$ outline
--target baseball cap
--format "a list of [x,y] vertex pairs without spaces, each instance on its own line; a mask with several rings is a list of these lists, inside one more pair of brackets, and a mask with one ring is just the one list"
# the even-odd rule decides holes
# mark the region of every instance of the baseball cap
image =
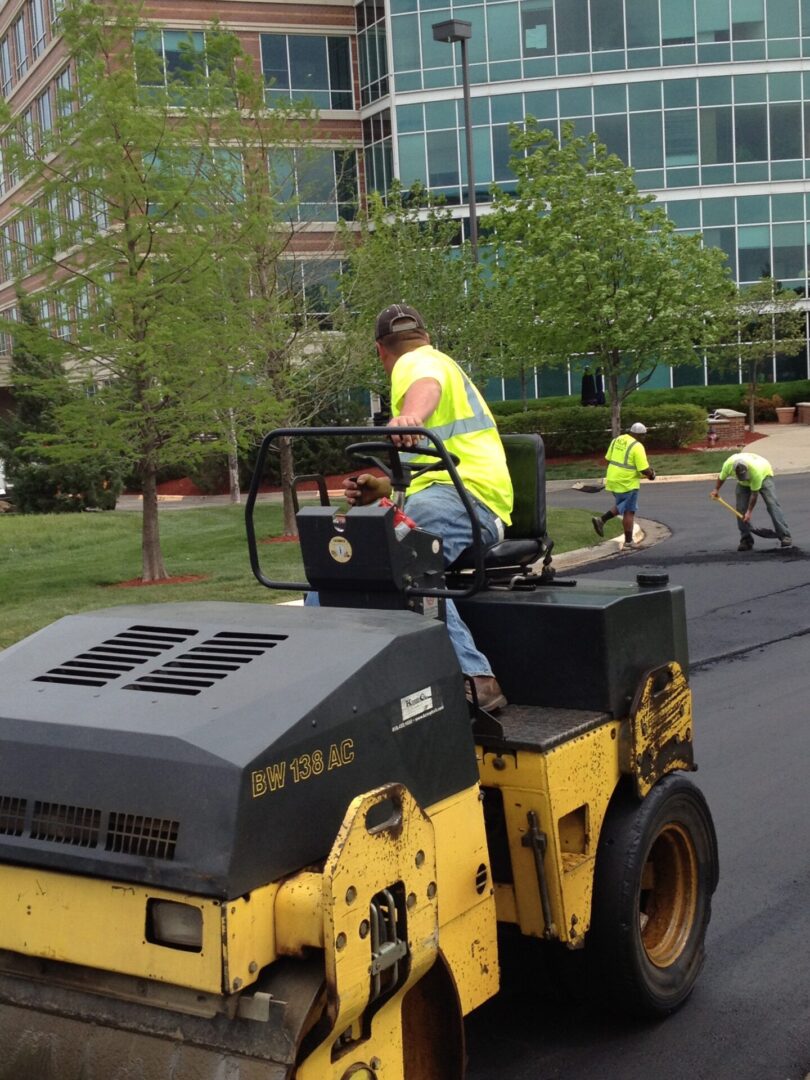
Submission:
[[747,464],[743,462],[736,462],[734,468],[735,474],[739,479],[746,480],[749,476],[749,469]]
[[377,317],[375,327],[375,339],[379,340],[391,334],[413,330],[427,331],[423,318],[415,308],[404,303],[387,306]]
[[633,434],[647,434],[647,429],[641,422],[636,422],[629,428],[629,432]]

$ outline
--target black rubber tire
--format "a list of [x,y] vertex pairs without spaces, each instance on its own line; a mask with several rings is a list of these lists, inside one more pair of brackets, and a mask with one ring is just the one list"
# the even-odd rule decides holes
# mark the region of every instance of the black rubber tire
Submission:
[[608,1007],[636,1017],[660,1017],[675,1011],[689,997],[703,964],[705,936],[711,913],[711,898],[718,881],[719,871],[716,832],[704,795],[683,775],[671,774],[659,781],[642,801],[627,787],[621,787],[612,800],[601,832],[597,854],[592,923],[586,944],[592,983],[590,990]]

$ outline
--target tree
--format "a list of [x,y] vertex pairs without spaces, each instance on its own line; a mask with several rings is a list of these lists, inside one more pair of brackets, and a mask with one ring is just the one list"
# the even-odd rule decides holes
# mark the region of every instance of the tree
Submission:
[[[145,581],[168,577],[161,552],[156,490],[158,470],[169,463],[193,464],[217,445],[232,445],[235,419],[254,435],[283,414],[273,384],[264,379],[268,358],[268,337],[257,350],[241,330],[251,322],[223,299],[233,280],[248,211],[241,212],[241,227],[234,227],[234,211],[242,205],[242,166],[254,165],[245,155],[245,125],[291,160],[297,142],[307,138],[310,112],[294,106],[265,108],[261,80],[233,37],[216,27],[192,35],[164,62],[157,25],[145,30],[140,4],[69,0],[59,15],[71,62],[72,90],[63,92],[57,108],[58,121],[49,131],[34,126],[28,114],[5,122],[6,156],[30,200],[21,210],[27,239],[18,252],[18,275],[36,283],[36,303],[46,305],[54,348],[72,383],[88,389],[53,409],[53,430],[38,437],[40,454],[65,464],[89,461],[103,453],[138,475],[143,494],[142,575]],[[290,242],[290,196],[277,195],[263,203],[262,231],[274,237],[264,272],[284,280],[279,261]],[[282,290],[266,321],[283,320],[295,303]],[[250,310],[255,279],[249,276],[243,299]],[[8,325],[17,340],[26,338],[25,325]]]
[[740,290],[735,309],[734,327],[736,331],[736,344],[724,349],[725,355],[732,351],[734,367],[741,360],[748,384],[749,412],[749,431],[755,431],[756,405],[761,362],[772,359],[776,350],[787,356],[794,356],[803,349],[805,338],[805,312],[798,304],[800,297],[793,291],[782,287],[780,283],[765,275],[758,283]]
[[395,183],[385,202],[377,192],[369,195],[368,208],[359,218],[359,234],[346,237],[346,267],[340,283],[343,303],[339,326],[343,336],[343,350],[354,356],[366,358],[365,378],[368,385],[386,392],[387,384],[381,366],[377,363],[373,345],[373,331],[376,315],[390,303],[405,302],[417,308],[424,318],[433,342],[480,379],[491,372],[498,338],[489,307],[491,297],[479,267],[473,262],[468,245],[459,245],[459,225],[448,208],[437,203],[418,185],[406,193]]
[[656,364],[694,363],[701,350],[721,334],[733,290],[723,252],[701,248],[701,237],[678,235],[663,209],[651,205],[654,197],[638,193],[631,170],[592,136],[575,138],[572,125],[565,125],[561,142],[528,117],[525,130],[513,129],[516,194],[498,193],[491,227],[493,236],[493,277],[500,296],[503,329],[512,333],[512,353],[559,365],[578,354],[602,368],[610,400],[613,433],[620,432],[622,403],[651,377]]

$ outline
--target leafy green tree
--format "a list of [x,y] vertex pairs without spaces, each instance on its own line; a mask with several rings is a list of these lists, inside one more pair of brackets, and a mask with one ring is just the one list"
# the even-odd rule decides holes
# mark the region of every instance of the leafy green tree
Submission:
[[701,247],[701,237],[678,235],[663,209],[651,205],[654,197],[640,194],[633,180],[633,171],[592,136],[575,138],[572,125],[565,125],[561,142],[529,117],[524,130],[513,129],[515,194],[498,193],[492,227],[494,260],[493,277],[499,296],[502,329],[512,335],[511,353],[549,364],[565,364],[576,354],[603,368],[614,434],[620,432],[622,403],[650,378],[656,364],[694,363],[702,348],[715,342],[721,334],[733,289],[722,252]]
[[[53,430],[30,440],[40,455],[63,464],[85,463],[102,453],[138,475],[143,495],[142,574],[144,581],[168,577],[161,551],[156,483],[159,468],[171,464],[193,465],[216,446],[232,449],[284,416],[282,387],[266,377],[276,355],[292,353],[287,328],[297,306],[283,264],[293,233],[288,194],[263,199],[260,223],[254,203],[246,197],[251,171],[268,173],[259,149],[248,155],[248,136],[290,158],[305,135],[310,113],[294,106],[265,108],[262,80],[234,37],[215,26],[192,36],[164,63],[158,28],[143,17],[141,3],[68,0],[59,15],[71,64],[73,90],[62,94],[52,130],[37,130],[26,117],[6,120],[4,133],[8,166],[23,180],[29,201],[22,209],[27,240],[17,255],[19,277],[37,281],[37,303],[47,303],[54,350],[73,383],[91,389],[54,407]],[[272,236],[264,252],[236,274],[249,228]],[[259,274],[286,285],[262,297],[264,330],[257,338],[253,316],[259,303],[253,292]],[[19,322],[8,327],[23,341],[28,330]]]
[[769,276],[765,276],[757,283],[739,290],[733,322],[736,341],[722,351],[725,357],[724,366],[729,367],[729,356],[735,369],[740,359],[748,386],[749,412],[749,431],[755,431],[756,407],[762,362],[771,360],[776,352],[792,357],[800,352],[805,343],[805,312],[799,305],[799,296],[792,290],[783,288],[780,283]]
[[388,383],[374,353],[374,322],[378,313],[391,303],[405,302],[417,308],[424,318],[434,344],[464,366],[479,379],[492,372],[499,337],[489,316],[491,297],[480,268],[473,262],[468,244],[459,245],[459,227],[449,208],[435,202],[424,189],[417,186],[406,192],[395,184],[384,202],[378,193],[371,193],[366,211],[359,216],[359,233],[346,237],[346,268],[340,282],[344,307],[340,319],[343,349],[354,357],[366,357],[365,384],[385,392]]

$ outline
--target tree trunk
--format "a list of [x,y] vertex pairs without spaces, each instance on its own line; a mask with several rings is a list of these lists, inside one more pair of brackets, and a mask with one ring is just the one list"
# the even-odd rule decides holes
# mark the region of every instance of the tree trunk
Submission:
[[295,474],[292,447],[292,441],[290,437],[281,437],[279,441],[281,481],[283,504],[283,534],[289,536],[298,536],[292,495],[293,491],[292,482]]
[[755,429],[756,405],[756,395],[758,380],[757,361],[751,360],[749,395],[749,432],[753,433]]
[[143,501],[142,520],[142,580],[146,582],[167,579],[169,576],[164,565],[160,542],[158,509],[156,483],[156,469],[149,467],[142,472],[142,497]]
[[618,374],[613,371],[609,371],[606,377],[610,395],[611,403],[611,425],[613,438],[617,437],[621,431],[621,403],[619,397],[618,378]]
[[523,404],[523,411],[527,411],[527,376],[525,364],[521,364],[519,371],[521,395],[521,400]]
[[229,447],[227,457],[230,500],[231,504],[241,504],[241,490],[239,477],[237,443],[233,410],[229,410],[229,426],[228,437]]

